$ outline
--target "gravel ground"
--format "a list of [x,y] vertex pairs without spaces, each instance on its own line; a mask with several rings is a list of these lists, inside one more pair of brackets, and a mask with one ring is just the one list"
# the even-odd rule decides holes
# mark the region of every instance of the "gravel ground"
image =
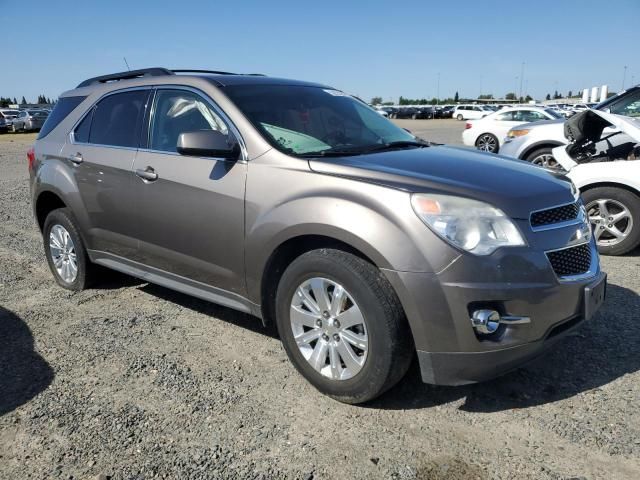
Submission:
[[[399,386],[367,406],[345,406],[319,394],[294,371],[276,337],[254,318],[117,274],[106,275],[99,288],[73,294],[56,286],[47,268],[39,235],[31,215],[25,152],[33,135],[0,135],[0,427],[0,479],[54,478],[75,479],[212,478],[295,479],[492,479],[640,478],[640,299],[639,252],[622,258],[602,258],[603,268],[610,273],[609,298],[600,314],[549,354],[526,367],[491,382],[457,389],[422,385],[415,365]],[[414,130],[436,141],[444,134],[459,138],[458,122],[416,121]]]

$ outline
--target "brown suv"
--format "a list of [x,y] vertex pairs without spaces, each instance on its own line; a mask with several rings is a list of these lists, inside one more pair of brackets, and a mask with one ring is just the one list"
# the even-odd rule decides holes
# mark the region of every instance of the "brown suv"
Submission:
[[66,288],[80,291],[96,278],[98,264],[274,322],[294,366],[319,390],[341,401],[356,403],[372,399],[398,382],[416,353],[425,382],[456,385],[482,380],[506,372],[534,356],[594,313],[603,301],[605,282],[583,205],[568,179],[528,164],[470,150],[430,145],[391,123],[358,99],[327,86],[262,76],[156,68],[92,78],[61,96],[28,156],[35,216],[44,238],[46,256],[57,283]]

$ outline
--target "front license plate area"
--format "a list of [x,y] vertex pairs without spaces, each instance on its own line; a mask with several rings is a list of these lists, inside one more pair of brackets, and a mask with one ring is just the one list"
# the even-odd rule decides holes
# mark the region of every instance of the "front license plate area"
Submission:
[[586,320],[591,319],[604,302],[606,295],[607,276],[604,273],[603,277],[594,283],[585,287],[584,294],[584,315]]

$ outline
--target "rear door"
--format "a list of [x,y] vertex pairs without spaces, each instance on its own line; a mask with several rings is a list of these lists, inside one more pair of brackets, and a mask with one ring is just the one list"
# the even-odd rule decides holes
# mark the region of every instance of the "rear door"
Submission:
[[141,128],[150,89],[134,89],[113,93],[106,96],[87,112],[71,133],[69,141],[63,148],[63,156],[69,160],[87,216],[84,220],[89,227],[86,232],[88,249],[103,252],[135,260],[137,252],[136,224],[133,165],[138,146]]
[[180,133],[201,130],[217,130],[226,135],[238,136],[222,111],[205,94],[189,89],[177,87],[157,89],[148,125],[147,148],[140,150],[135,160],[134,171],[141,175],[135,178],[139,219],[140,256],[145,264],[179,276],[237,293],[244,293],[244,200],[247,163],[243,160],[232,161],[223,159],[184,156],[177,153],[176,146]]

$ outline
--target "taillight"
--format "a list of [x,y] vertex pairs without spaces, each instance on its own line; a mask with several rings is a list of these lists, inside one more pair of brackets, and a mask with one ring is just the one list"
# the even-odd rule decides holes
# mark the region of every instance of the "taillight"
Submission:
[[35,151],[33,147],[32,147],[27,151],[28,167],[30,171],[33,169],[35,161]]
[[467,122],[465,126],[465,129],[469,129],[472,128],[472,123],[468,122]]

